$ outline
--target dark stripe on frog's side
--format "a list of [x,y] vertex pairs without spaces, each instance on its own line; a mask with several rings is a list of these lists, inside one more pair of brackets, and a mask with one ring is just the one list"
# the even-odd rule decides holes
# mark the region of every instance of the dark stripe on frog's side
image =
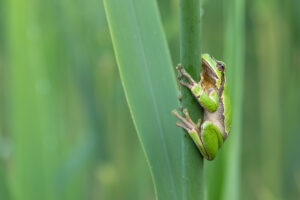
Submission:
[[[228,137],[230,130],[231,127],[228,127],[228,126],[225,120],[225,112],[226,112],[231,115],[232,110],[231,112],[231,107],[226,106],[226,105],[230,105],[230,99],[229,94],[227,94],[227,98],[225,100],[224,97],[224,93],[228,93],[228,91],[227,84],[225,85],[226,78],[225,77],[225,71],[221,72],[221,83],[219,91],[220,96],[219,97],[219,102],[221,102],[221,105],[219,104],[221,110],[220,110],[222,114],[221,116],[221,120],[224,126],[225,132]],[[227,137],[223,140],[225,141]],[[224,101],[228,101],[227,103]],[[231,116],[230,116],[230,120],[231,120],[231,118]],[[231,121],[229,123],[230,125],[231,123]],[[229,116],[226,116],[228,118]],[[227,109],[229,110],[226,110]]]
[[[222,112],[221,119],[222,125],[224,126],[224,130],[227,136],[229,134],[226,132],[225,121],[225,110],[223,101],[224,95],[223,96],[225,84],[225,74],[223,70],[221,73],[221,82],[220,87],[218,91],[219,102],[218,109],[221,114]],[[225,139],[223,135],[223,139],[225,142],[226,138],[225,136]]]

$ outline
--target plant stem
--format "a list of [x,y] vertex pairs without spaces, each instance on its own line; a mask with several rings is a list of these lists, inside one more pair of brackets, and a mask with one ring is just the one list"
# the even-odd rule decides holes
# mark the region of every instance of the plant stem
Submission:
[[[200,23],[200,0],[180,0],[180,60],[182,65],[189,74],[197,81],[199,80],[199,76],[201,69],[201,53],[200,32],[201,28]],[[182,145],[183,155],[183,179],[184,177],[183,199],[204,199],[204,190],[203,161],[199,152],[193,142],[189,137],[184,137]],[[196,121],[202,116],[202,110],[198,103],[187,88],[181,86],[182,100],[182,107],[188,109],[193,120]]]

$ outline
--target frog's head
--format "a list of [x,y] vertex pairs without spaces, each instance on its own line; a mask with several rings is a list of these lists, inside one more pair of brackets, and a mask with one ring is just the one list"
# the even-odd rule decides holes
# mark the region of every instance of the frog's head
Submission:
[[217,60],[208,54],[202,54],[202,65],[203,75],[202,73],[205,82],[208,83],[212,84],[219,89],[224,78],[225,70],[225,64],[222,62]]

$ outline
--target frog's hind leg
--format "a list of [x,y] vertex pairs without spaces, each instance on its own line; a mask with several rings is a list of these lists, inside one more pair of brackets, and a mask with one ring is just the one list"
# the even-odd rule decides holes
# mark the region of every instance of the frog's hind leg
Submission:
[[202,124],[201,129],[201,139],[205,148],[205,150],[208,154],[208,160],[213,160],[215,157],[219,148],[220,148],[223,143],[223,139],[220,131],[219,128],[210,121],[206,121]]
[[176,110],[173,110],[172,113],[183,123],[177,122],[176,125],[184,129],[189,132],[196,128],[196,126],[190,117],[188,113],[187,109],[184,109],[183,111],[186,117],[187,118],[185,118],[179,114]]
[[201,122],[201,120],[199,119],[197,124],[194,123],[190,117],[188,112],[187,109],[184,109],[183,112],[185,116],[185,118],[182,116],[175,110],[174,109],[172,113],[183,123],[177,122],[176,124],[177,126],[182,128],[186,130],[187,131],[194,142],[195,144],[198,148],[203,156],[208,159],[208,155],[204,147],[203,148],[203,143],[200,136],[200,129],[199,129]]

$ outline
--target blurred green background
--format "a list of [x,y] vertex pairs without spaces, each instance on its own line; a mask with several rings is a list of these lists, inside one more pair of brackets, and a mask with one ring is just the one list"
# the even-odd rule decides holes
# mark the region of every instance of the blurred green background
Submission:
[[[134,128],[120,81],[102,1],[98,0],[75,1],[69,0],[0,0],[0,200],[69,199],[154,199],[154,191],[149,170]],[[300,161],[299,157],[300,127],[299,119],[300,107],[300,0],[253,0],[246,1],[245,32],[246,45],[243,108],[241,199],[298,199],[300,195]],[[225,1],[217,0],[203,1],[202,20],[202,51],[208,53],[223,61],[224,36],[225,24],[223,18]],[[178,0],[157,0],[174,67],[179,61],[179,31]]]

